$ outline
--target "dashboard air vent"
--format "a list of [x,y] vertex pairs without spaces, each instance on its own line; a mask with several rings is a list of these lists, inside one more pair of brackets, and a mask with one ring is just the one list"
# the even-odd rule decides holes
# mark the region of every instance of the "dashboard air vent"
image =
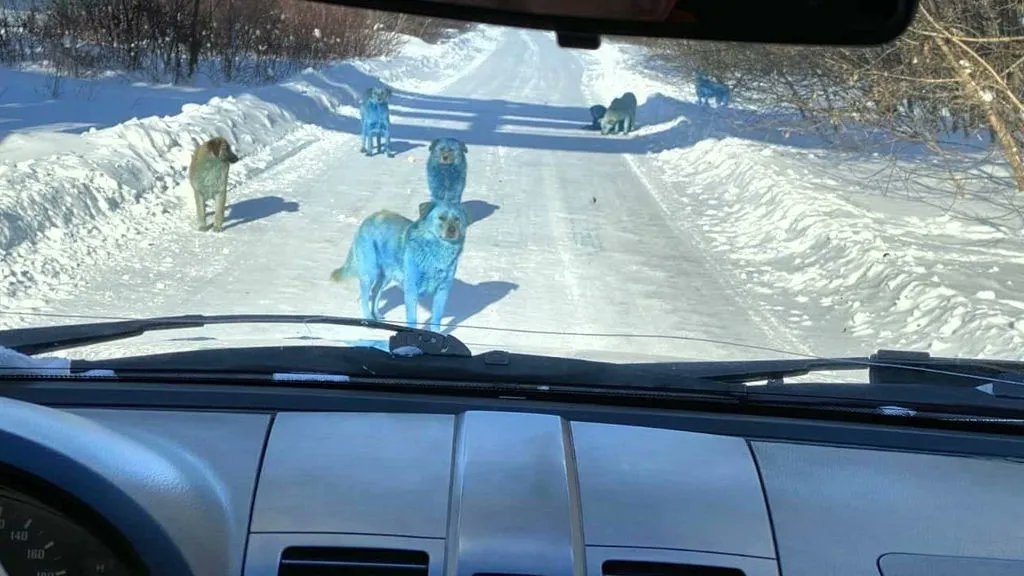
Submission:
[[602,564],[602,576],[745,576],[744,571],[732,567],[656,562],[634,561],[608,560]]
[[422,551],[376,548],[301,547],[289,547],[283,551],[279,566],[278,576],[428,576],[428,553]]

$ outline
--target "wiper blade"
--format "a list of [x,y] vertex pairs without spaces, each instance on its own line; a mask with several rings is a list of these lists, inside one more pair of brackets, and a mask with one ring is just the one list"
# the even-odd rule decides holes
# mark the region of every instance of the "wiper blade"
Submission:
[[871,359],[865,357],[845,358],[727,361],[688,362],[670,363],[680,372],[688,376],[724,383],[735,383],[740,384],[754,382],[767,381],[769,385],[783,384],[785,378],[806,375],[814,372],[856,370],[864,370]]
[[19,328],[0,331],[0,345],[26,355],[31,355],[126,339],[154,331],[201,327],[209,325],[254,323],[285,324],[316,324],[350,326],[384,330],[394,332],[389,340],[389,350],[394,354],[411,348],[425,355],[471,357],[471,352],[465,344],[453,336],[391,323],[349,317],[283,314],[232,314],[228,315],[187,315],[40,327]]
[[932,357],[928,352],[916,352],[881,350],[870,358],[874,364],[869,371],[869,382],[875,384],[928,385],[955,388],[973,388],[993,396],[1002,397],[1024,398],[1024,362],[1011,360]]
[[432,356],[419,358],[414,362],[374,347],[329,347],[313,345],[251,348],[201,349],[98,360],[73,360],[69,370],[76,374],[106,370],[122,378],[173,378],[177,381],[198,380],[230,383],[242,379],[292,381],[307,384],[321,381],[330,385],[361,380],[377,386],[386,383],[410,386],[426,383],[432,390],[450,386],[477,386],[490,391],[498,390],[537,393],[560,392],[600,394],[661,394],[710,397],[731,402],[740,401],[746,394],[746,387],[693,378],[656,364],[644,365],[616,364],[572,358],[513,353],[500,350],[492,350],[466,358]]
[[[725,383],[744,383],[766,381],[769,386],[785,384],[785,379],[817,372],[868,370],[868,384],[883,385],[925,385],[951,387],[978,388],[980,380],[1021,380],[1019,395],[1024,396],[1024,361],[934,357],[927,352],[888,350],[879,350],[873,355],[862,357],[849,357],[688,363],[679,365],[680,370],[689,376]],[[1019,386],[1010,382],[1011,387]]]

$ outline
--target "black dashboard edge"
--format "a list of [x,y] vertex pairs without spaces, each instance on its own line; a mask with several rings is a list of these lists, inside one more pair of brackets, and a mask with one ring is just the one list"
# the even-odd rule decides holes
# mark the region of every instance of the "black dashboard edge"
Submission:
[[796,412],[775,411],[769,412],[735,406],[705,411],[689,401],[686,407],[626,407],[619,405],[577,404],[516,397],[489,398],[431,394],[407,394],[294,387],[223,386],[182,384],[173,386],[129,383],[35,382],[7,386],[0,390],[0,396],[61,409],[99,407],[120,409],[237,412],[272,414],[279,412],[389,412],[457,414],[470,410],[490,410],[558,415],[571,420],[650,427],[740,437],[750,440],[807,443],[824,446],[857,447],[935,454],[1024,459],[1024,428],[970,421],[951,423],[932,421],[923,426],[903,418],[837,413],[835,418],[797,416]]

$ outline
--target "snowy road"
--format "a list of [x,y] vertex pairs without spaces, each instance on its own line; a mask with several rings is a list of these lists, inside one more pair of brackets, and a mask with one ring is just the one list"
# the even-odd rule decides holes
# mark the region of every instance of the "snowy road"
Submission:
[[[432,138],[456,136],[469,146],[468,211],[475,216],[444,323],[477,351],[494,348],[622,360],[599,352],[711,359],[786,357],[783,352],[723,345],[720,341],[826,356],[866,355],[880,348],[920,350],[942,355],[1024,359],[1024,303],[1018,286],[1024,285],[1024,211],[1004,163],[984,151],[988,139],[964,142],[955,165],[922,150],[839,146],[778,108],[745,100],[742,94],[726,109],[698,107],[687,75],[663,69],[645,48],[611,40],[596,51],[561,50],[550,34],[480,26],[435,44],[407,36],[393,56],[339,62],[264,85],[161,86],[124,78],[68,79],[66,98],[42,100],[47,74],[0,69],[0,84],[11,86],[0,109],[0,328],[155,315],[250,312],[358,315],[357,286],[328,282],[329,272],[341,263],[360,220],[382,207],[413,216],[427,194],[424,164]],[[197,347],[379,340],[387,334],[352,327],[238,325],[172,331],[66,352],[89,358]],[[227,230],[221,235],[196,232],[185,171],[194,145],[216,133],[230,139],[244,159],[232,169]],[[357,95],[379,80],[393,87],[394,159],[359,155]],[[585,128],[590,104],[608,101],[628,90],[639,100],[637,132],[607,138]],[[400,291],[387,291],[386,318],[404,321]],[[55,125],[84,127],[55,133]]]
[[[638,171],[623,153],[639,149],[637,137],[605,137],[583,129],[589,104],[581,84],[585,68],[578,52],[560,49],[549,34],[507,29],[491,54],[476,67],[456,70],[445,88],[430,94],[403,91],[398,82],[392,106],[395,158],[361,156],[354,133],[315,127],[292,137],[290,154],[230,192],[227,227],[222,235],[193,231],[187,202],[180,203],[180,218],[131,243],[132,248],[102,266],[92,268],[62,300],[48,307],[48,313],[114,316],[252,312],[359,315],[356,284],[337,285],[327,280],[330,270],[340,265],[360,219],[383,207],[413,216],[419,203],[427,198],[424,163],[427,143],[435,137],[455,136],[468,144],[469,177],[464,202],[474,219],[444,322],[456,324],[453,333],[479,351],[492,347],[668,354],[682,358],[779,357],[772,353],[696,341],[636,339],[607,334],[663,334],[781,347],[792,344],[775,340],[690,237],[687,222],[673,221],[648,189],[660,183]],[[405,319],[399,290],[390,289],[383,310],[388,321]],[[220,327],[157,338],[162,339],[219,333]],[[524,334],[493,329],[523,329],[561,334]],[[281,328],[247,327],[254,335]],[[298,328],[303,335],[334,328]],[[381,334],[361,330],[361,338],[379,338]],[[427,319],[428,308],[421,305],[420,321]],[[606,334],[602,336],[565,335],[578,332]],[[135,340],[122,344],[137,352]]]

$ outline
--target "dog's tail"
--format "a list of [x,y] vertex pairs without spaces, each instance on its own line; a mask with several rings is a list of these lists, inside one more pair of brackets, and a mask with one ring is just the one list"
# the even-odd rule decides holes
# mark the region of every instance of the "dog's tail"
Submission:
[[333,270],[330,276],[330,280],[337,282],[342,282],[354,275],[353,272],[354,249],[355,245],[353,244],[349,251],[345,262],[342,267]]

